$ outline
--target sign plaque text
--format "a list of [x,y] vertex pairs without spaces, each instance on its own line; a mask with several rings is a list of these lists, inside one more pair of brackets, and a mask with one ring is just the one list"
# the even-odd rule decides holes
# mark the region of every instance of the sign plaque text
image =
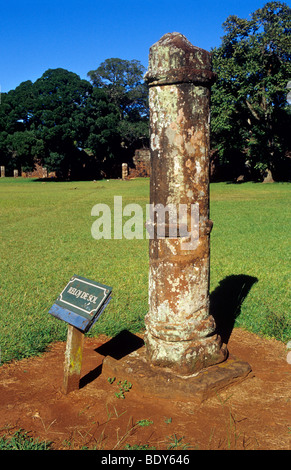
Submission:
[[74,275],[70,280],[61,293],[50,310],[49,313],[58,318],[83,331],[84,333],[88,331],[97,320],[111,299],[112,288],[80,276]]

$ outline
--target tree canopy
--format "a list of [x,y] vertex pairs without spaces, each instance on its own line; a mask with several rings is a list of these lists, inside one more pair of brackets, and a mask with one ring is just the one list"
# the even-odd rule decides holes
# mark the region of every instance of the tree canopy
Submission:
[[79,149],[82,146],[86,136],[82,127],[82,118],[88,97],[91,91],[91,85],[85,80],[81,80],[79,76],[66,70],[60,68],[55,70],[49,69],[33,84],[33,92],[34,102],[33,112],[29,120],[30,129],[34,130],[37,137],[43,141],[45,149],[45,153],[42,159],[43,164],[50,170],[56,170],[60,176],[65,176],[70,172],[74,171],[75,166],[80,163],[81,155]]
[[118,131],[121,138],[123,147],[133,149],[137,148],[147,141],[149,135],[148,128],[148,119],[149,115],[148,100],[148,89],[143,80],[145,69],[139,61],[135,60],[130,61],[117,58],[113,58],[103,61],[97,69],[89,72],[88,75],[94,87],[102,88],[106,93],[110,102],[114,104],[119,111],[119,116]]
[[212,146],[219,151],[220,162],[231,164],[237,175],[249,168],[251,172],[268,173],[276,176],[284,169],[287,162],[286,153],[290,148],[290,110],[287,103],[287,83],[291,76],[290,60],[291,48],[290,32],[291,28],[291,10],[286,4],[278,2],[269,2],[263,8],[259,9],[252,14],[249,20],[230,15],[223,25],[225,33],[220,47],[213,50],[213,68],[218,78],[212,89]]
[[0,162],[11,172],[14,167],[27,171],[34,169],[35,162],[43,165],[50,171],[55,171],[59,177],[84,177],[86,172],[95,178],[103,172],[113,171],[114,166],[120,166],[121,161],[128,161],[132,158],[135,148],[142,146],[148,137],[148,116],[147,89],[142,79],[144,69],[138,61],[127,61],[119,59],[108,59],[95,71],[89,72],[93,83],[80,78],[77,74],[61,68],[48,70],[33,83],[29,81],[21,83],[16,89],[2,95],[2,103],[0,109]]
[[1,164],[5,165],[8,170],[21,167],[23,171],[33,170],[35,163],[43,165],[50,171],[55,171],[59,177],[81,177],[85,174],[84,167],[91,171],[91,176],[98,177],[104,160],[111,159],[117,155],[120,144],[120,137],[117,130],[119,119],[119,110],[114,104],[110,103],[109,98],[103,90],[94,88],[87,80],[82,80],[77,74],[58,67],[58,69],[48,69],[35,83],[29,81],[22,83],[14,90],[2,95],[2,104],[0,108],[0,156]]

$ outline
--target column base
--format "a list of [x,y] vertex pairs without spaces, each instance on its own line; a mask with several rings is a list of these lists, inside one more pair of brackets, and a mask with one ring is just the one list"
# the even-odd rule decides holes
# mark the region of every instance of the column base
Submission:
[[144,345],[142,348],[118,360],[108,356],[104,358],[102,369],[102,374],[106,379],[109,377],[115,377],[119,380],[127,380],[131,382],[134,390],[143,397],[155,397],[183,401],[192,401],[199,404],[211,397],[216,395],[219,391],[242,382],[245,378],[253,376],[251,373],[251,365],[230,355],[227,360],[220,364],[214,365],[189,376],[175,375],[171,369],[155,366],[149,363]]
[[152,335],[148,330],[144,338],[146,349],[147,360],[155,366],[161,367],[165,367],[181,375],[190,375],[208,367],[222,362],[227,359],[228,353],[226,345],[222,345],[220,336],[216,335],[198,339],[185,341],[164,341]]

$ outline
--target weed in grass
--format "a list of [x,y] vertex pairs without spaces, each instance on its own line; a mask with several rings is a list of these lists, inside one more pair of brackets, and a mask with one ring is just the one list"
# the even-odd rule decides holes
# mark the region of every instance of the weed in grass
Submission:
[[34,439],[28,435],[29,433],[21,429],[17,431],[12,435],[8,437],[4,436],[0,438],[0,450],[50,450],[51,442],[40,442],[39,439]]

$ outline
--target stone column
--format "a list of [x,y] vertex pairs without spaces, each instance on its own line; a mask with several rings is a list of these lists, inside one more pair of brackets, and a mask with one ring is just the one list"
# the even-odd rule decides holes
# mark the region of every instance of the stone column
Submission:
[[209,313],[209,236],[212,224],[209,218],[209,136],[210,88],[216,77],[211,70],[211,54],[194,46],[180,33],[171,33],[164,36],[150,48],[149,67],[145,79],[149,87],[151,147],[151,167],[150,204],[175,205],[178,209],[180,204],[186,204],[188,209],[186,222],[189,233],[191,224],[191,207],[199,207],[199,240],[195,243],[189,243],[189,237],[171,238],[167,237],[150,239],[149,294],[149,311],[145,319],[146,323],[145,343],[148,360],[154,365],[169,368],[176,373],[183,375],[190,375],[202,369],[226,359],[227,351],[220,338],[215,332],[215,321]]
[[18,170],[16,169],[13,170],[14,178],[17,178],[18,176]]
[[122,163],[122,179],[126,179],[128,175],[128,164],[126,163]]
[[1,166],[0,171],[1,169],[1,177],[5,177],[5,166]]

